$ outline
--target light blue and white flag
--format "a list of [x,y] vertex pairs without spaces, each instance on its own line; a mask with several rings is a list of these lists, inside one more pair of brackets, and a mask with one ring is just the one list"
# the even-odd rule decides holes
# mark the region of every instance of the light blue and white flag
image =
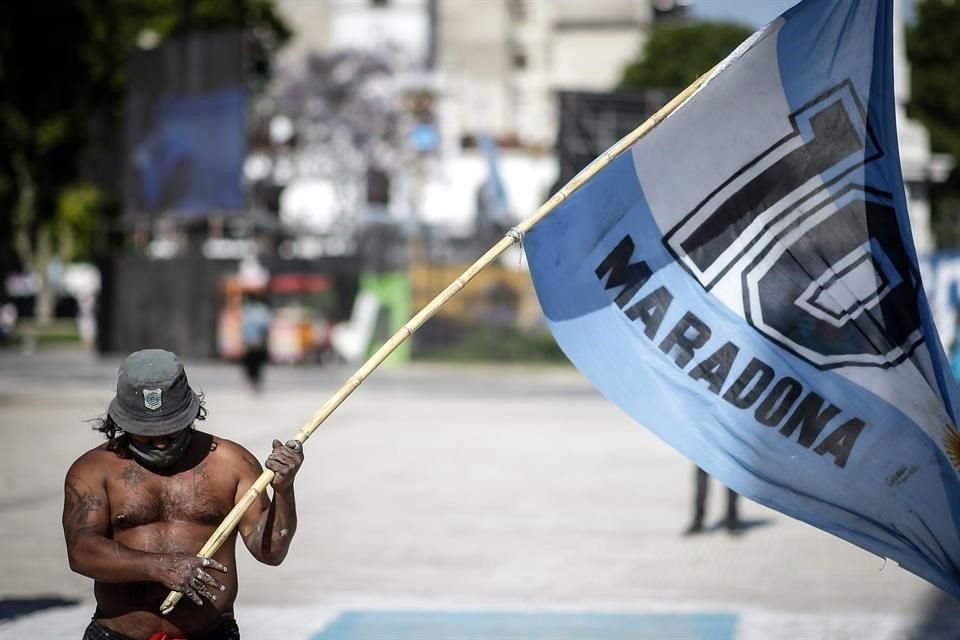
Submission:
[[613,402],[715,477],[743,495],[887,558],[960,598],[960,436],[956,430],[958,393],[932,322],[911,237],[897,146],[892,55],[893,0],[805,0],[751,37],[681,107],[578,190],[527,234],[526,246],[535,285],[555,338],[575,365]]

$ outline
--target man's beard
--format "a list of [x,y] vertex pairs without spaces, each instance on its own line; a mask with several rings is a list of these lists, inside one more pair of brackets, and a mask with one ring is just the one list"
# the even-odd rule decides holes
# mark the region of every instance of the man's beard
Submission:
[[146,466],[156,468],[163,468],[171,466],[181,458],[189,446],[193,432],[193,427],[185,429],[176,439],[171,441],[165,449],[161,449],[145,444],[140,444],[132,438],[128,438],[128,448],[132,455]]

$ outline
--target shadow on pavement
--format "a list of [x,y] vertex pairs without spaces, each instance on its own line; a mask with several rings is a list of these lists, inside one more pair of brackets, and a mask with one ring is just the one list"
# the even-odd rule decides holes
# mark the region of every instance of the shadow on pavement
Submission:
[[54,608],[74,605],[79,603],[79,599],[70,599],[54,596],[49,597],[13,598],[0,600],[0,621],[4,621],[39,611]]
[[695,531],[687,530],[683,532],[683,536],[692,538],[711,533],[722,532],[728,535],[743,535],[749,530],[769,525],[773,522],[772,519],[762,518],[756,519],[740,519],[737,524],[736,528],[732,530],[728,530],[723,519],[711,525]]
[[[741,518],[738,522],[735,530],[728,532],[734,534],[743,534],[750,530],[768,525],[774,522],[770,519],[765,518],[751,519],[745,519]],[[711,532],[718,531],[726,531],[725,523],[721,520],[707,529]]]
[[955,640],[960,637],[960,601],[942,592],[932,592],[930,599],[917,627],[911,630],[909,640]]

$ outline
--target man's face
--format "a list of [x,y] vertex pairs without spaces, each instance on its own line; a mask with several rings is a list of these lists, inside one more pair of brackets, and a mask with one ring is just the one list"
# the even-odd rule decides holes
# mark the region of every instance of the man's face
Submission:
[[186,451],[189,445],[193,429],[189,427],[180,431],[160,436],[148,436],[128,433],[130,452],[143,464],[149,467],[162,468],[173,465]]

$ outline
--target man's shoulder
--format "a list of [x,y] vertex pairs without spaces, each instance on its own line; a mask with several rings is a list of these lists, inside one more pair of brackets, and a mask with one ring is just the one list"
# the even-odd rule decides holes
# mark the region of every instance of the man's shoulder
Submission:
[[256,458],[250,451],[240,444],[225,438],[217,436],[212,436],[216,445],[215,450],[220,461],[237,470],[248,469],[259,474],[259,464]]
[[215,435],[211,434],[217,452],[222,456],[230,458],[239,458],[252,455],[245,447],[234,441]]
[[110,442],[105,442],[89,450],[81,455],[73,462],[68,471],[68,475],[103,475],[107,473],[110,468],[120,462],[119,456],[109,448]]

